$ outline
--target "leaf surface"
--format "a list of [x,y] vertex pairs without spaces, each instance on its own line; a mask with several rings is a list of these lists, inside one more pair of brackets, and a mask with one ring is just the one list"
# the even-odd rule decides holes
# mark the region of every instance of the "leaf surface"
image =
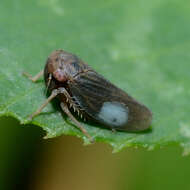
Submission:
[[[189,52],[190,46],[190,26],[189,22],[190,12],[190,4],[185,1],[161,0],[152,1],[148,0],[142,1],[138,0],[132,1],[128,0],[92,1],[83,0],[79,1],[40,0],[28,1],[20,0],[12,2],[2,0],[0,8],[0,102],[0,116],[7,115],[15,117],[22,123],[28,123],[27,116],[34,112],[47,97],[44,92],[45,88],[43,78],[35,84],[22,76],[22,72],[26,71],[34,75],[44,68],[45,61],[52,50],[61,49],[75,53],[93,68],[112,82],[149,107],[153,113],[152,130],[142,133],[133,133],[121,132],[113,133],[109,130],[92,125],[84,124],[87,131],[98,141],[110,143],[116,152],[128,146],[142,146],[151,149],[157,146],[163,146],[167,144],[180,144],[185,148],[186,154],[190,149],[190,106],[189,102],[190,96],[189,80],[190,56]],[[42,114],[35,118],[32,122],[47,131],[47,137],[55,137],[64,134],[80,136],[87,142],[87,140],[83,135],[71,122],[68,118],[62,115],[57,104],[52,103],[45,108]]]

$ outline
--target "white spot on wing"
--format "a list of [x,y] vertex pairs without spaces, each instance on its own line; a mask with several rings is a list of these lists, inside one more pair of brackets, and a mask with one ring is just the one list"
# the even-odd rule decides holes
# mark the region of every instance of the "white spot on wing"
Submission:
[[102,120],[105,123],[111,126],[121,126],[127,123],[128,119],[128,113],[129,111],[127,107],[118,102],[104,102],[98,115],[98,118]]

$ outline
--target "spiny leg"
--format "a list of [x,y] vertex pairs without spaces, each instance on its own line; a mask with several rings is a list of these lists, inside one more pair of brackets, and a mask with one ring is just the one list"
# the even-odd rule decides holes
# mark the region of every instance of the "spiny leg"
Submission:
[[[75,124],[83,133],[84,135],[88,137],[91,142],[94,142],[92,138],[81,124],[72,114],[68,108],[67,104],[66,104],[62,102],[61,101],[60,107],[61,105],[62,110],[66,113],[69,118],[70,116],[70,118]],[[62,89],[62,93],[65,95],[66,99],[66,101],[70,101],[71,102],[73,101],[71,96],[69,94],[65,88],[59,88]]]
[[79,122],[79,121],[76,120],[76,119],[69,110],[67,105],[64,103],[62,101],[60,105],[62,109],[67,115],[76,125],[82,132],[86,137],[88,137],[91,142],[94,142],[92,138],[85,129]]
[[[59,89],[54,89],[51,94],[48,98],[34,113],[29,116],[29,118],[30,120],[41,113],[41,112],[46,105],[59,94],[64,94],[66,96],[67,100],[70,100],[71,98],[69,94],[66,90],[65,88],[57,88]],[[67,105],[62,102],[61,105],[61,107],[63,110],[71,119],[84,134],[84,135],[88,137],[91,142],[93,142],[93,139],[92,138],[85,129],[75,118],[71,113],[68,108]]]
[[36,82],[44,73],[43,69],[42,71],[41,71],[37,74],[35,76],[31,76],[29,73],[25,72],[23,72],[24,77],[25,76],[34,82]]

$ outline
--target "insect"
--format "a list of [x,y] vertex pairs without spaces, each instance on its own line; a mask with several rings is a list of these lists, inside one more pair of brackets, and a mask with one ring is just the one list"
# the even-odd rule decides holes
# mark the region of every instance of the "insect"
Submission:
[[144,105],[138,102],[121,89],[117,87],[95,71],[74,54],[61,50],[56,50],[51,53],[46,62],[45,69],[33,77],[26,73],[23,73],[34,82],[38,80],[43,74],[47,90],[52,94],[47,99],[29,118],[31,119],[41,113],[43,109],[50,101],[56,97],[59,99],[61,108],[76,125],[87,137],[91,139],[91,137],[82,125],[76,118],[74,113],[75,113],[85,120],[92,120],[101,124],[113,130],[136,132],[146,130],[150,126],[152,119],[152,112]]

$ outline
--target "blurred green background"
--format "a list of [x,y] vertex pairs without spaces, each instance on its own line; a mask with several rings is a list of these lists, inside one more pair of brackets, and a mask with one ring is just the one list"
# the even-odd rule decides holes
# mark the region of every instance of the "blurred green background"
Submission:
[[182,149],[174,147],[166,147],[151,151],[147,151],[140,149],[129,148],[119,153],[113,154],[110,146],[99,142],[89,146],[83,146],[82,141],[74,137],[66,136],[62,136],[57,138],[45,140],[41,139],[44,133],[39,127],[33,126],[21,126],[15,119],[3,117],[0,121],[0,189],[4,190],[11,189],[49,190],[56,189],[98,190],[143,190],[152,189],[156,190],[165,189],[170,189],[174,190],[190,188],[189,175],[190,177],[190,156],[182,157]]
[[[10,92],[12,88],[4,90],[11,83],[18,95],[38,86],[31,96],[26,97],[25,101],[36,106],[45,98],[43,84],[39,82],[36,86],[21,77],[21,71],[28,69],[32,73],[39,71],[44,63],[44,59],[50,51],[60,48],[64,48],[78,53],[96,69],[119,86],[130,92],[153,109],[154,113],[154,124],[152,133],[139,135],[126,133],[118,135],[116,140],[113,134],[105,131],[108,136],[107,142],[119,142],[119,137],[123,138],[124,146],[131,142],[151,145],[172,142],[176,144],[189,143],[189,113],[190,107],[188,103],[190,94],[189,87],[189,63],[190,57],[189,53],[190,29],[190,5],[189,1],[165,0],[147,1],[133,0],[87,1],[62,0],[9,1],[3,0],[0,4],[0,51],[1,59],[0,63],[1,69],[0,81],[8,76],[10,80],[4,81],[0,86],[0,114],[16,113],[14,116],[22,120],[32,111],[33,107],[20,101],[7,108],[5,104],[7,100],[14,100],[15,94]],[[43,139],[45,132],[39,127],[32,125],[21,125],[17,120],[10,117],[0,117],[0,190],[24,189],[35,190],[69,189],[86,190],[142,190],[152,189],[156,190],[165,189],[174,190],[190,188],[189,178],[190,174],[190,156],[182,157],[183,150],[176,146],[166,146],[162,148],[149,151],[143,149],[127,148],[121,152],[113,155],[111,146],[99,142],[89,146],[83,146],[81,139],[69,136],[62,136],[51,139]],[[59,125],[57,134],[79,132],[74,127],[69,131],[69,125],[65,124],[63,118],[55,113],[40,116],[37,121],[41,121],[43,127],[55,134],[54,121],[59,124],[63,121],[63,130]],[[100,130],[87,126],[93,133]],[[99,140],[105,134],[100,132]],[[184,126],[182,133],[179,126]],[[19,84],[15,86],[15,78]],[[29,110],[23,112],[24,108]],[[18,109],[19,105],[23,109]],[[9,63],[9,67],[5,66]]]

